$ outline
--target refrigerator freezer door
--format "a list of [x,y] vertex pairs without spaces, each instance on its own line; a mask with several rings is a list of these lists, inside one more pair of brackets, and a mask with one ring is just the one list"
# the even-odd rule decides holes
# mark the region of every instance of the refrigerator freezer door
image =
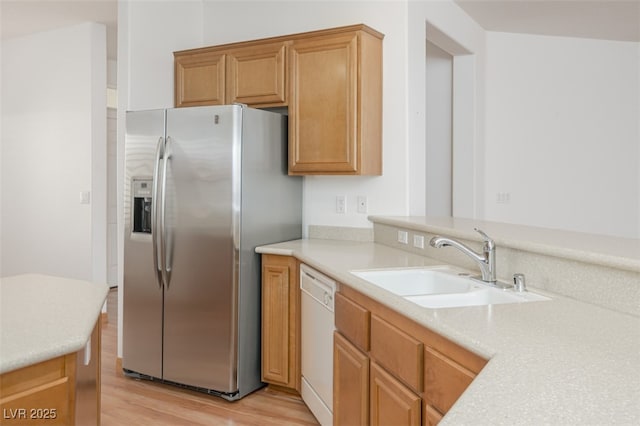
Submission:
[[166,149],[168,154],[165,221],[166,261],[169,271],[169,281],[165,292],[163,362],[163,379],[226,393],[237,392],[237,277],[239,221],[239,177],[241,108],[236,106],[171,109],[167,111],[167,142]]
[[[124,209],[124,224],[125,228],[124,241],[124,274],[123,295],[124,299],[123,316],[123,369],[158,378],[162,378],[162,312],[163,292],[159,284],[153,262],[152,235],[158,231],[152,223],[151,235],[147,232],[134,232],[133,208],[133,182],[141,179],[145,181],[152,178],[154,171],[156,151],[159,140],[164,136],[165,124],[165,110],[127,112],[126,123]],[[152,203],[157,203],[157,197],[152,197]]]

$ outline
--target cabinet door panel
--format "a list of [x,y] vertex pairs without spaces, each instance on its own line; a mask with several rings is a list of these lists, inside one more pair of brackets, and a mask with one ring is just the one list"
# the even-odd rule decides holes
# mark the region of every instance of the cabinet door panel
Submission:
[[379,425],[394,426],[414,425],[417,426],[421,424],[421,398],[415,394],[390,375],[374,362],[371,362],[370,398],[371,416],[371,424],[375,426]]
[[188,56],[175,57],[175,103],[177,107],[205,105],[220,105],[225,104],[225,55],[217,52],[210,53],[195,54]]
[[357,33],[347,33],[335,36],[315,38],[295,41],[291,50],[291,95],[289,112],[290,116],[290,147],[289,168],[290,172],[330,172],[355,173],[358,167],[356,146],[357,140],[357,127],[356,123],[358,70],[357,61]]
[[263,44],[234,50],[228,52],[227,95],[227,103],[242,103],[254,106],[283,106],[287,104],[285,67],[286,63],[286,43]]
[[334,425],[368,425],[369,413],[369,358],[357,349],[342,336],[338,332],[334,332],[334,372],[333,413]]

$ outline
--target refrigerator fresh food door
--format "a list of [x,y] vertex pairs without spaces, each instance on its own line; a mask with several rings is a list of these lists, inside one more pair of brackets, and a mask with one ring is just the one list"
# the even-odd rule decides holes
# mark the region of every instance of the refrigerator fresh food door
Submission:
[[[158,231],[153,223],[140,227],[134,226],[134,199],[143,195],[147,203],[151,197],[151,208],[157,207],[158,197],[154,196],[156,186],[153,182],[157,149],[164,142],[165,110],[152,110],[148,111],[127,112],[126,121],[124,207],[124,272],[123,295],[124,300],[123,315],[123,369],[158,378],[162,378],[162,315],[163,293],[153,261],[153,241]],[[146,194],[143,190],[150,190]]]
[[240,135],[242,112],[238,106],[183,108],[167,110],[166,177],[165,210],[164,214],[165,258],[168,271],[164,305],[163,379],[170,381],[226,393],[237,392],[237,277],[239,221],[239,193]]

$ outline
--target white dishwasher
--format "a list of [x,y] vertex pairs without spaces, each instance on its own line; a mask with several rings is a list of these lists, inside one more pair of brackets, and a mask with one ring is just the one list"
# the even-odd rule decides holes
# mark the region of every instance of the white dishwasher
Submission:
[[336,284],[333,280],[306,265],[300,265],[301,311],[301,373],[302,377],[301,390],[302,398],[322,426],[329,426],[333,424],[332,410],[333,388],[333,333],[335,329],[334,322],[334,296]]

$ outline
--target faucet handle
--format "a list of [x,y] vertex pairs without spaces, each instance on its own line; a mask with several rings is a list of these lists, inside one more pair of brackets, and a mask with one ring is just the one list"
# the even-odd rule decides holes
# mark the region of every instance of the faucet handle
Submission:
[[484,242],[488,244],[492,248],[495,244],[493,240],[483,231],[477,227],[473,229],[482,236]]

